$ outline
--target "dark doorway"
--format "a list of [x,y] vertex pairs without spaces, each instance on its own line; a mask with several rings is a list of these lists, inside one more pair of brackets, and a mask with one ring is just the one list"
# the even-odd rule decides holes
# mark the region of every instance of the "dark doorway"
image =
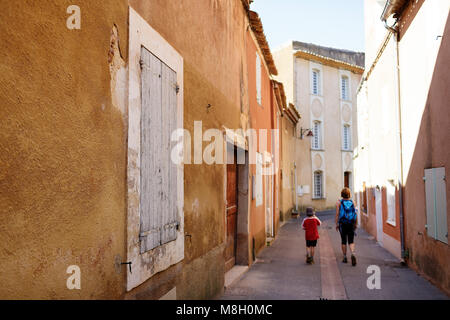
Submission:
[[350,188],[350,182],[351,172],[345,172],[344,175],[344,187],[349,188]]

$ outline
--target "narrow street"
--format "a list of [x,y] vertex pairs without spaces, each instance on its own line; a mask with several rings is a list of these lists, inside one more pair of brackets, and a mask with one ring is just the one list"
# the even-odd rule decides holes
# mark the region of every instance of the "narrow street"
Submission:
[[[422,299],[427,300],[448,299],[447,296],[422,277],[412,270],[405,266],[401,266],[397,259],[376,243],[372,236],[361,229],[357,230],[357,235],[355,240],[358,263],[356,267],[352,267],[350,263],[345,264],[341,262],[340,238],[338,233],[334,229],[334,212],[322,212],[317,215],[323,222],[320,232],[321,237],[315,254],[315,265],[309,265],[305,263],[306,248],[304,242],[304,231],[299,227],[303,217],[291,220],[282,227],[277,238],[270,247],[264,248],[251,268],[239,279],[226,289],[222,299],[227,300],[251,300],[255,299],[270,300],[288,299],[292,300],[343,299],[355,300],[366,299],[370,300],[375,299]],[[368,274],[367,269],[371,264],[379,267],[381,271],[381,289],[368,290],[366,283],[372,273]],[[334,256],[329,260],[329,253]]]

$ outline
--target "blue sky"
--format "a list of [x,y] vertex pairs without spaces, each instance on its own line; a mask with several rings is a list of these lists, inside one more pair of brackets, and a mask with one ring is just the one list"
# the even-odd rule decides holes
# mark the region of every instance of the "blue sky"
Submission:
[[357,51],[364,51],[364,0],[255,0],[251,6],[251,10],[255,11],[259,14],[264,26],[264,30],[270,46],[272,50],[286,43],[290,40],[294,40],[332,47],[352,50]]

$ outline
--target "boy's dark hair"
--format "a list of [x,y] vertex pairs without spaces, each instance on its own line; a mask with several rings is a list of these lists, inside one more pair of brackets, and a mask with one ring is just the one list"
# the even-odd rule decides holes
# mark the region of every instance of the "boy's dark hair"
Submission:
[[307,207],[306,210],[306,215],[310,217],[314,215],[314,208],[310,207]]
[[347,199],[351,198],[351,193],[350,189],[346,187],[347,188],[343,188],[341,192],[341,197],[345,199]]

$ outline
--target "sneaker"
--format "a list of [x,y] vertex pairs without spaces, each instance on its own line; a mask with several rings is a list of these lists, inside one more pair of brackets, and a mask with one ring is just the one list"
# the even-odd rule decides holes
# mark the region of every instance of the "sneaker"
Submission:
[[312,258],[311,257],[307,257],[306,262],[308,264],[312,264]]
[[342,262],[344,263],[347,263],[347,258],[345,255]]
[[312,264],[316,263],[314,261],[314,257],[311,257],[311,264]]
[[355,255],[351,255],[352,266],[356,266],[356,264],[357,264]]

